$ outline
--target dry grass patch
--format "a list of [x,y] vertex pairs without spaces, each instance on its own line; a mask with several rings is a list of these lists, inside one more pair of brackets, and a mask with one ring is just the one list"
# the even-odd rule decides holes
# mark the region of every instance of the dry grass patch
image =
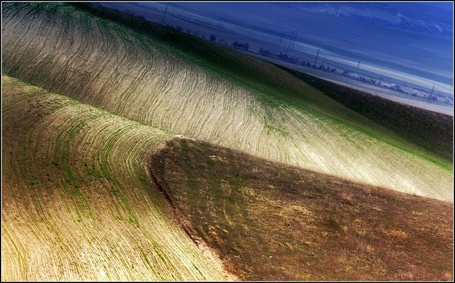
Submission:
[[452,280],[453,260],[453,209],[451,203],[396,192],[382,188],[363,185],[326,175],[252,157],[244,153],[191,140],[178,139],[169,142],[167,147],[152,157],[150,168],[160,186],[167,194],[188,233],[198,241],[204,241],[218,251],[227,268],[244,280]]

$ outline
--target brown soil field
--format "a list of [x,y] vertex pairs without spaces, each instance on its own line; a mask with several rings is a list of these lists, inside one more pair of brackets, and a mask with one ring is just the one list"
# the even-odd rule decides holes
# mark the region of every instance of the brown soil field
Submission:
[[453,206],[449,203],[397,192],[383,188],[364,185],[312,171],[259,159],[238,151],[188,139],[174,139],[151,159],[150,168],[162,190],[166,193],[178,218],[186,227],[187,232],[198,242],[205,241],[211,247],[217,250],[227,269],[243,280],[265,281],[321,281],[449,281],[453,280]]

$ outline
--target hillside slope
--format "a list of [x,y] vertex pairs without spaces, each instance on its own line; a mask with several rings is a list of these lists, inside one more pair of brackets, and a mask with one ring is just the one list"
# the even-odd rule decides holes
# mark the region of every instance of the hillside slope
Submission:
[[450,260],[453,256],[452,235],[453,209],[449,203],[354,183],[338,178],[254,157],[245,153],[189,139],[120,117],[7,76],[2,76],[2,281],[80,281],[87,280],[204,281],[238,279],[255,280],[450,280],[452,267]]
[[453,160],[453,116],[422,109],[399,103],[394,102],[384,98],[344,86],[322,79],[284,67],[280,67],[300,79],[311,84],[325,94],[360,114],[393,131],[408,140],[432,151],[442,157],[449,160]]
[[174,138],[172,134],[108,113],[57,94],[46,91],[6,76],[2,76],[2,236],[1,277],[2,281],[159,281],[198,281],[227,280],[221,267],[208,251],[204,252],[188,237],[175,220],[165,199],[149,178],[147,166],[151,155],[162,147],[164,141]]
[[110,20],[117,12],[99,8],[98,16],[65,4],[45,3],[3,3],[3,72],[49,90],[69,96],[80,101],[146,124],[227,147],[243,150],[254,155],[370,184],[448,201],[453,201],[452,163],[402,139],[397,135],[336,102],[282,70],[271,65],[197,40],[168,29],[123,15],[117,22]]
[[183,223],[193,238],[203,241],[218,251],[228,270],[238,275],[242,280],[269,281],[275,280],[286,281],[325,280],[329,281],[396,280],[453,280],[453,208],[450,203],[396,192],[386,189],[350,182],[339,178],[257,158],[238,151],[184,138],[167,141],[164,148],[152,156],[149,168],[161,189],[165,191],[172,203],[178,219]]

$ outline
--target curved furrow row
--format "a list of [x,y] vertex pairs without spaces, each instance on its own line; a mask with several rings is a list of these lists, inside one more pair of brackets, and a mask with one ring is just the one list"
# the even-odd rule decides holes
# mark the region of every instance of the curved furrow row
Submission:
[[[283,126],[290,133],[289,137],[282,141],[283,147],[299,149],[306,149],[294,154],[308,158],[302,161],[302,166],[334,175],[341,175],[351,180],[360,180],[367,183],[385,187],[392,187],[399,191],[419,195],[428,196],[439,199],[450,200],[454,193],[450,190],[436,190],[430,189],[435,185],[446,188],[451,188],[451,171],[439,170],[438,166],[403,150],[391,146],[377,139],[340,125],[324,122],[314,117],[306,117],[298,112],[290,110],[285,117],[287,124]],[[293,139],[301,135],[306,138],[303,144],[300,139]],[[308,132],[302,133],[295,130],[306,128]],[[316,158],[320,163],[310,161]],[[364,150],[372,154],[363,154]]]
[[[210,140],[214,139],[209,126],[218,131],[216,140],[229,141],[223,145],[232,145],[232,129],[237,130],[235,123],[239,123],[239,119],[245,116],[241,111],[247,111],[252,99],[248,92],[214,76],[173,56],[162,57],[158,52],[139,50],[136,44],[131,44],[130,40],[138,40],[118,27],[107,32],[105,27],[92,19],[93,25],[100,28],[83,32],[77,29],[70,30],[66,36],[77,39],[79,43],[84,42],[94,42],[85,46],[78,45],[75,49],[63,48],[57,49],[53,55],[56,62],[72,62],[71,66],[50,66],[47,72],[57,69],[67,71],[59,82],[60,86],[54,86],[63,93],[78,93],[75,98],[113,111],[153,125]],[[77,70],[87,70],[93,75],[87,83],[75,85],[69,80],[81,81]],[[20,77],[26,78],[43,86],[53,84],[36,77],[42,74],[20,73]],[[60,28],[51,26],[48,30],[49,40],[42,40],[50,46],[56,45],[52,37],[58,37]],[[247,130],[261,129],[260,120],[249,114],[249,120],[259,120],[247,127]],[[113,49],[100,47],[99,41],[104,42],[106,38],[115,42]],[[98,65],[81,63],[103,55],[97,61]],[[15,61],[23,66],[31,58],[20,58]],[[72,21],[71,26],[78,26],[77,19],[69,17]],[[12,39],[11,50],[19,48]],[[27,33],[20,36],[20,38],[33,36]],[[149,45],[153,44],[152,40],[145,40]],[[22,31],[22,26],[13,28]],[[232,89],[229,93],[224,89]],[[120,99],[125,103],[117,103]],[[238,134],[236,140],[242,137]],[[219,128],[225,129],[220,133]],[[98,78],[102,72],[103,77]],[[6,56],[10,53],[6,50]],[[134,48],[134,52],[129,52]]]
[[45,92],[27,85],[15,79],[3,76],[3,149],[6,153],[3,158],[2,202],[2,246],[9,247],[2,250],[2,280],[128,280],[224,280],[220,266],[202,253],[174,219],[170,209],[159,191],[149,179],[147,166],[149,156],[160,148],[163,142],[172,138],[172,134],[110,114],[59,95]]

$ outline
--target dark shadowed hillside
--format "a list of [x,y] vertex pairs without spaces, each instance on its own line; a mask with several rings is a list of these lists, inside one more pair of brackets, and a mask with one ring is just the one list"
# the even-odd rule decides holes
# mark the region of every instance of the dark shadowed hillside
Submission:
[[447,203],[395,192],[387,189],[357,184],[335,177],[255,158],[240,152],[186,139],[178,139],[167,142],[167,146],[151,159],[150,169],[161,189],[168,195],[178,219],[182,222],[188,233],[197,241],[204,241],[219,252],[228,270],[246,280],[452,280],[453,238],[452,234],[453,208]]

